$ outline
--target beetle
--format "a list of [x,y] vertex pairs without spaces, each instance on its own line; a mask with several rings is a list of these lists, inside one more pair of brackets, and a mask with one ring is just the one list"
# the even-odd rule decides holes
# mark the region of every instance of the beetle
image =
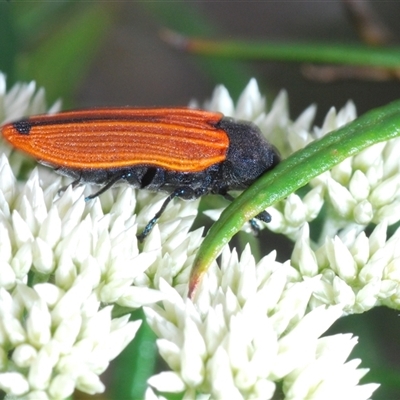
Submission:
[[[61,112],[53,115],[38,115],[7,124],[2,127],[2,135],[12,146],[36,158],[38,162],[54,168],[56,172],[74,179],[73,186],[83,183],[95,184],[103,186],[84,200],[93,199],[120,181],[124,181],[136,188],[168,192],[168,196],[160,209],[137,237],[141,242],[148,235],[172,199],[178,197],[186,200],[195,199],[207,194],[219,194],[232,202],[233,198],[228,192],[232,190],[244,190],[260,176],[280,162],[279,153],[263,136],[254,124],[229,118],[220,113],[186,108],[126,108],[103,108]],[[268,223],[272,217],[265,211],[255,217]]]

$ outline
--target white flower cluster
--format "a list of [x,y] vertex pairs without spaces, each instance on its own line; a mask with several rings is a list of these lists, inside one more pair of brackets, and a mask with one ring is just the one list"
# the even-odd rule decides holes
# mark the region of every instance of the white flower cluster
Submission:
[[[15,398],[38,400],[68,398],[76,388],[87,393],[104,392],[104,386],[98,377],[133,338],[140,325],[140,321],[129,321],[129,314],[116,319],[111,313],[116,305],[133,309],[159,301],[163,294],[153,287],[161,277],[169,282],[183,280],[186,284],[194,252],[201,238],[201,232],[187,233],[197,213],[197,202],[177,202],[169,207],[160,222],[161,232],[157,226],[140,251],[136,237],[138,225],[142,228],[154,214],[165,196],[160,196],[153,204],[154,195],[142,192],[138,198],[130,186],[107,192],[99,198],[85,204],[82,188],[68,189],[60,196],[61,179],[52,174],[40,173],[35,169],[26,183],[20,185],[16,180],[5,155],[11,151],[3,143],[0,163],[0,389]],[[43,91],[35,92],[35,84],[17,85],[6,94],[4,76],[0,75],[0,113],[5,121],[45,110]],[[135,208],[141,210],[135,216]],[[162,263],[166,269],[157,267]]]
[[[303,280],[298,272],[287,263],[283,264],[276,262],[274,254],[264,257],[257,265],[247,246],[239,261],[236,253],[225,249],[220,266],[207,273],[195,302],[181,297],[176,291],[165,282],[159,286],[165,297],[161,306],[145,307],[147,321],[160,338],[157,343],[161,355],[165,359],[172,371],[161,373],[150,378],[149,384],[161,392],[185,392],[184,399],[194,399],[198,393],[209,393],[211,398],[226,399],[272,399],[276,389],[276,382],[281,381],[285,399],[336,399],[340,398],[367,399],[379,385],[373,384],[357,385],[368,370],[357,368],[361,360],[345,361],[358,340],[350,335],[319,336],[343,313],[340,306],[326,308],[321,306],[308,313],[308,302],[321,278],[317,277]],[[152,391],[148,391],[146,399],[156,398]]]
[[292,265],[298,268],[302,275],[311,277],[320,274],[321,278],[314,291],[310,306],[316,307],[322,304],[330,305],[339,304],[345,313],[362,313],[376,306],[385,305],[398,310],[400,306],[400,267],[399,263],[400,249],[400,232],[399,228],[387,241],[387,224],[383,222],[377,226],[368,238],[364,231],[355,236],[356,228],[348,232],[347,243],[343,242],[338,236],[327,238],[324,245],[314,251],[310,247],[308,224],[304,226],[300,237],[296,243],[291,259]]
[[154,262],[156,255],[154,251],[139,253],[135,236],[136,228],[132,214],[132,200],[134,196],[130,187],[120,191],[115,198],[111,214],[105,216],[98,200],[89,205],[85,205],[81,190],[68,190],[57,200],[53,202],[59,185],[49,185],[44,192],[39,183],[38,174],[35,170],[30,179],[22,189],[16,184],[6,158],[2,157],[0,164],[1,175],[0,268],[0,339],[2,367],[0,374],[0,388],[8,393],[28,399],[49,399],[66,398],[77,388],[88,393],[100,392],[105,389],[98,376],[133,338],[141,322],[129,322],[129,315],[119,318],[112,318],[113,303],[133,308],[157,301],[161,298],[159,291],[133,286],[134,279],[143,280],[144,271]]

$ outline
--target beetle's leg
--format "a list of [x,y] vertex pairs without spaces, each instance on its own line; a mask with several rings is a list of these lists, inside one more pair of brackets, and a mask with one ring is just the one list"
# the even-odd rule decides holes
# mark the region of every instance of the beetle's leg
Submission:
[[86,197],[85,198],[85,202],[86,202],[93,199],[97,197],[108,190],[109,189],[117,182],[122,179],[124,179],[124,174],[118,175],[120,174],[116,174],[102,187],[96,192]]
[[[261,220],[262,221],[268,223],[271,221],[271,215],[266,211],[262,211],[262,212],[258,214],[253,218],[249,221],[253,234],[258,235],[260,231],[260,228],[255,219]],[[232,196],[228,193],[223,193],[223,197],[229,201],[234,201],[234,197]]]
[[181,197],[185,199],[193,199],[199,197],[192,188],[188,187],[182,187],[176,189],[167,197],[159,210],[152,219],[151,219],[143,230],[142,233],[137,235],[138,240],[141,242],[148,236],[171,201],[176,197]]
[[61,196],[67,189],[70,185],[72,188],[73,189],[77,187],[77,186],[81,184],[81,178],[79,177],[76,179],[71,183],[62,187],[58,190],[58,195]]

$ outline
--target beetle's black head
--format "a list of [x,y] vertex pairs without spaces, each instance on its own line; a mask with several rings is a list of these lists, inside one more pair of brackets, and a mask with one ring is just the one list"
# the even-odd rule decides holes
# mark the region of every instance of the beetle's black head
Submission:
[[226,190],[243,190],[252,184],[261,175],[272,168],[279,163],[280,159],[278,152],[262,135],[257,126],[248,122],[235,121],[229,118],[223,118],[219,123],[220,127],[227,132],[230,142],[227,157],[222,166],[222,174]]

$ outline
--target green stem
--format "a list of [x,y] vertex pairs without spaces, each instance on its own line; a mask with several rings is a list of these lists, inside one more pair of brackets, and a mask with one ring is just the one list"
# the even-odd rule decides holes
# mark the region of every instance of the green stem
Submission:
[[190,38],[171,32],[163,36],[168,42],[177,47],[197,54],[214,55],[221,57],[240,59],[266,59],[271,60],[316,63],[327,63],[376,67],[393,68],[400,68],[400,47],[374,47],[362,45],[354,45],[322,43],[253,42],[255,41],[206,40],[194,38]]
[[193,296],[196,287],[204,274],[223,248],[241,228],[243,224],[269,206],[285,198],[317,176],[335,166],[346,158],[354,155],[373,144],[391,139],[400,136],[400,100],[385,106],[371,111],[342,128],[337,130],[310,144],[305,148],[295,153],[281,163],[273,170],[265,174],[223,211],[219,219],[210,229],[197,254],[191,274],[189,285],[189,295]]

